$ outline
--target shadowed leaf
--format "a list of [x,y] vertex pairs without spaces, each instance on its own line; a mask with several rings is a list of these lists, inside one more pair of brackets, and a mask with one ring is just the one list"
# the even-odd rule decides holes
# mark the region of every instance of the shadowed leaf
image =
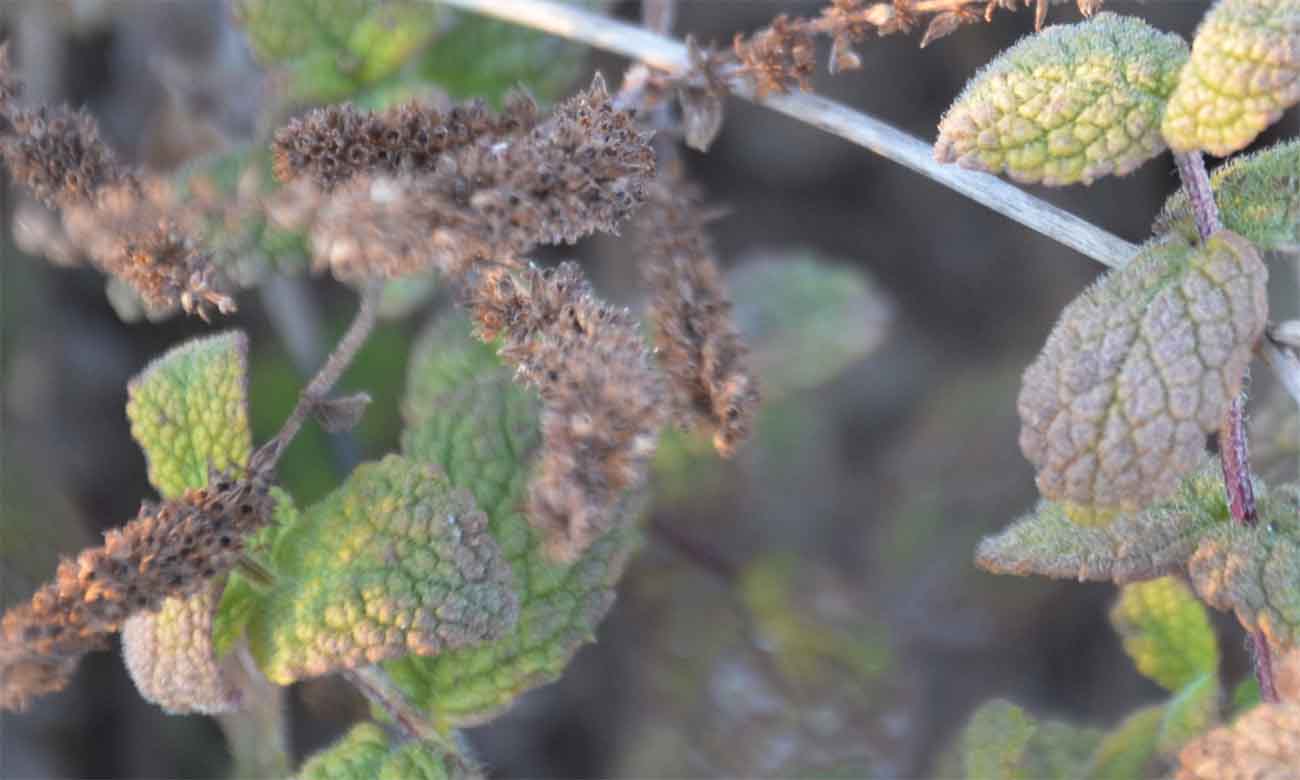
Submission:
[[1101,738],[1099,731],[1054,721],[1038,721],[1019,707],[1004,700],[994,700],[984,703],[972,716],[960,737],[963,777],[970,780],[1069,780],[1077,776],[1078,768],[1086,763]]
[[1165,707],[1153,706],[1139,710],[1128,717],[1102,739],[1084,776],[1090,780],[1143,780],[1146,776],[1146,770],[1156,753],[1157,745],[1164,721]]
[[364,723],[354,727],[337,742],[312,756],[304,763],[296,776],[300,780],[449,780],[472,777],[477,775],[467,771],[459,759],[447,756],[442,748],[427,742],[413,741],[392,745],[383,729],[371,723]]
[[993,173],[1004,173],[1016,181],[1051,185],[1088,184],[1104,175],[1125,175],[1164,149],[1159,127],[1165,104],[1187,55],[1187,46],[1179,36],[1160,32],[1138,18],[1102,13],[1075,25],[1055,25],[1024,39],[985,67],[969,83],[941,121],[933,155],[938,160]]

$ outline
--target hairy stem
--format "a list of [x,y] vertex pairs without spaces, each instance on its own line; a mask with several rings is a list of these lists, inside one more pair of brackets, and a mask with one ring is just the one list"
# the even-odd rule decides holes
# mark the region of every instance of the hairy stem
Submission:
[[337,382],[368,338],[376,323],[378,307],[383,288],[382,280],[368,281],[362,292],[358,312],[349,328],[321,368],[300,394],[299,400],[275,437],[260,447],[250,462],[250,467],[257,471],[270,472],[300,429],[316,403],[323,400]]
[[425,718],[424,714],[411,704],[383,670],[376,665],[343,671],[343,676],[374,704],[382,709],[408,737],[438,744],[452,756],[458,756],[460,751],[448,737],[440,732]]
[[[1256,525],[1258,518],[1252,484],[1244,416],[1244,402],[1239,394],[1230,404],[1218,435],[1220,457],[1230,511],[1235,523],[1248,527]],[[1189,153],[1175,153],[1174,157],[1184,190],[1192,207],[1199,235],[1203,242],[1222,227],[1210,180],[1201,153],[1197,151]],[[1252,658],[1263,702],[1278,701],[1273,675],[1270,650],[1267,639],[1261,631],[1251,632]]]
[[[871,116],[813,94],[773,94],[759,99],[748,81],[735,77],[726,84],[732,93],[840,137],[894,161],[1009,218],[1112,268],[1128,261],[1136,250],[1135,246],[996,177],[935,162],[930,145]],[[547,32],[625,56],[676,76],[686,76],[692,68],[685,43],[572,6],[546,0],[440,0],[438,2]]]

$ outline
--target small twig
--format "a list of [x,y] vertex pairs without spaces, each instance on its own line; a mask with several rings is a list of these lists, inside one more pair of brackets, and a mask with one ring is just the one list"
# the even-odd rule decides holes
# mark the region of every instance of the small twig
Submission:
[[[1258,518],[1252,484],[1242,397],[1238,395],[1229,405],[1218,436],[1221,463],[1230,511],[1235,523],[1247,527],[1256,526]],[[1197,152],[1175,153],[1174,157],[1184,190],[1191,204],[1200,239],[1204,241],[1223,228],[1211,184],[1201,153]],[[1278,702],[1267,637],[1260,631],[1250,633],[1253,664],[1260,687],[1262,701]]]
[[364,694],[368,700],[381,708],[409,738],[436,743],[452,755],[459,755],[459,750],[450,739],[441,733],[413,706],[382,669],[376,665],[343,671],[342,676]]
[[[1134,255],[1137,247],[994,176],[935,162],[930,145],[877,119],[817,95],[803,93],[757,97],[752,84],[740,78],[730,80],[726,86],[734,94],[838,136],[896,162],[1011,219],[1110,267],[1121,265]],[[445,4],[549,33],[623,55],[678,77],[690,74],[691,64],[686,44],[642,28],[549,0],[439,0]]]
[[309,415],[314,404],[325,398],[350,364],[372,331],[377,319],[377,311],[383,287],[382,280],[372,280],[363,288],[359,309],[350,327],[316,375],[302,391],[297,403],[277,434],[259,448],[250,461],[250,466],[254,471],[267,472],[272,470]]

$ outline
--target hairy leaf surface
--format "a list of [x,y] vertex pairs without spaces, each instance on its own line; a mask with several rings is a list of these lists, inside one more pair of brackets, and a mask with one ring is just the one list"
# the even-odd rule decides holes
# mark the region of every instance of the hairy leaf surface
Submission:
[[[580,645],[593,640],[595,628],[614,601],[614,586],[637,539],[636,530],[622,526],[604,536],[572,565],[557,565],[543,556],[539,538],[522,513],[532,454],[539,444],[538,402],[531,392],[514,383],[492,347],[473,340],[468,320],[458,314],[437,320],[415,346],[403,412],[408,425],[401,444],[408,456],[443,467],[454,483],[471,491],[490,519],[489,528],[510,563],[519,599],[519,617],[513,629],[493,642],[428,657],[406,657],[384,664],[392,678],[444,728],[486,721],[527,690],[557,679]],[[638,511],[638,501],[631,497],[625,511]]]
[[997,535],[985,538],[977,548],[976,563],[982,568],[998,574],[1035,575],[1084,581],[1112,581],[1120,584],[1150,579],[1182,569],[1195,551],[1201,537],[1217,525],[1228,523],[1229,514],[1218,461],[1208,462],[1183,481],[1175,495],[1140,512],[1118,514],[1108,525],[1082,526],[1073,521],[1063,504],[1043,500],[1035,510]]
[[1037,484],[1044,497],[1098,509],[1137,510],[1174,492],[1181,478],[1200,461],[1206,434],[1217,430],[1232,398],[1240,391],[1244,374],[1267,317],[1267,270],[1251,243],[1228,231],[1219,231],[1198,248],[1175,238],[1147,245],[1128,265],[1110,273],[1067,307],[1036,361],[1026,371],[1018,403],[1021,449],[1037,469]]
[[1179,36],[1157,31],[1138,18],[1102,13],[1075,25],[1055,25],[1026,38],[1003,53],[974,77],[941,121],[934,151],[935,159],[993,173],[1004,173],[1016,181],[1051,185],[1088,184],[1104,175],[1125,175],[1165,148],[1159,128],[1166,101],[1187,58],[1187,46]]
[[1110,613],[1111,622],[1123,639],[1124,647],[1140,672],[1171,692],[1177,692],[1206,675],[1216,677],[1219,661],[1218,645],[1205,608],[1182,581],[1173,577],[1163,577],[1155,580],[1127,585]]
[[1179,755],[1178,780],[1294,780],[1300,777],[1300,704],[1261,704],[1238,718],[1230,725],[1219,727],[1187,745]]
[[267,678],[280,684],[345,668],[353,668],[408,654],[431,655],[497,638],[511,630],[518,610],[510,572],[499,547],[488,533],[487,519],[465,491],[458,490],[435,468],[395,455],[360,465],[336,491],[303,512],[295,525],[280,529],[271,554],[277,580],[247,624],[250,648]]
[[1279,119],[1283,111],[1300,100],[1300,3],[1295,0],[1219,0],[1202,21],[1194,39],[1191,57],[1180,76],[1163,121],[1163,134],[1174,151],[1204,150],[1222,157],[1248,146],[1260,132]]
[[127,413],[132,434],[146,454],[149,480],[164,498],[177,498],[188,488],[201,488],[208,484],[209,468],[221,470],[246,463],[252,449],[247,407],[247,338],[238,331],[188,341],[154,361],[128,385]]

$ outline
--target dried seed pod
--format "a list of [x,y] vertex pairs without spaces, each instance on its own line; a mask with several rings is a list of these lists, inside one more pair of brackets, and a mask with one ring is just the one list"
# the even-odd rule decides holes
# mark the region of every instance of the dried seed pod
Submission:
[[64,108],[41,107],[14,111],[8,115],[14,130],[11,135],[0,136],[0,152],[14,179],[24,185],[39,200],[49,207],[64,207],[76,204],[91,204],[96,189],[111,184],[135,186],[134,179],[100,137],[98,125],[88,113]]

